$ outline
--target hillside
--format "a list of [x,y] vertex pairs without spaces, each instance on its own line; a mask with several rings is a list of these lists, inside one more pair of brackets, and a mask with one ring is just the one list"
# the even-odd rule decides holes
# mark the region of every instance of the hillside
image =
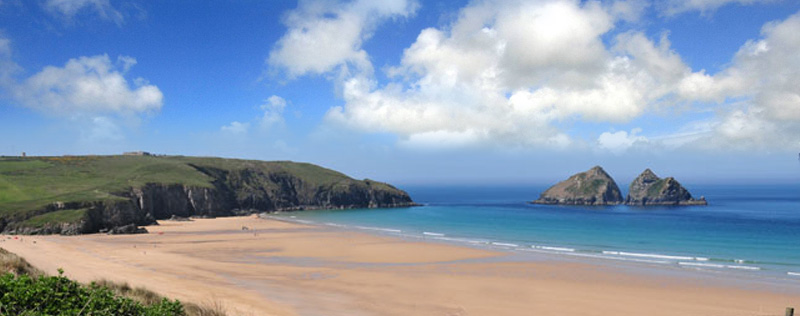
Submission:
[[409,206],[414,204],[407,193],[388,184],[367,180],[355,180],[341,173],[310,164],[281,161],[272,162],[231,159],[173,156],[64,156],[60,157],[0,157],[0,231],[7,233],[41,234],[48,233],[74,234],[95,232],[131,224],[146,225],[174,216],[220,216],[243,215],[259,212],[330,208],[367,208]]

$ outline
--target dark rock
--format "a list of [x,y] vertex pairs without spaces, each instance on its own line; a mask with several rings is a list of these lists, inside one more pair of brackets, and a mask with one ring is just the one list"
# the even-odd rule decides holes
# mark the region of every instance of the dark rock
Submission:
[[705,198],[695,199],[692,196],[678,181],[671,177],[661,179],[649,169],[647,169],[630,184],[628,195],[624,204],[635,206],[662,205],[707,205]]
[[168,220],[173,221],[191,221],[193,220],[187,217],[181,217],[176,215],[172,215]]
[[614,180],[598,165],[587,171],[576,174],[565,180],[551,187],[541,194],[540,198],[531,203],[537,204],[581,205],[616,205],[623,202],[622,196],[618,187]]
[[123,234],[135,234],[148,233],[148,232],[145,228],[136,226],[135,224],[129,224],[127,225],[115,227],[111,229],[106,233],[110,235]]

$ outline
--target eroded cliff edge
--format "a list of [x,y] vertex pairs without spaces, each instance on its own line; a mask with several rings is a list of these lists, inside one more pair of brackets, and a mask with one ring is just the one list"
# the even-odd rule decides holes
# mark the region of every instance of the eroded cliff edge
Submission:
[[[182,168],[178,176],[191,176],[204,181],[188,181],[177,183],[148,181],[108,192],[107,196],[97,199],[86,198],[82,200],[60,201],[55,196],[53,201],[39,208],[17,211],[1,210],[0,229],[3,233],[30,234],[78,234],[99,232],[129,225],[150,225],[161,219],[168,219],[173,216],[185,217],[196,216],[210,217],[244,215],[263,212],[292,211],[312,209],[376,208],[415,206],[415,204],[407,193],[388,184],[370,180],[356,180],[332,170],[309,164],[289,162],[270,162],[204,158],[180,157],[182,164],[144,164],[144,169],[156,169],[158,173],[150,178],[163,177],[174,170],[157,170],[175,165]],[[187,173],[196,171],[199,175]]]

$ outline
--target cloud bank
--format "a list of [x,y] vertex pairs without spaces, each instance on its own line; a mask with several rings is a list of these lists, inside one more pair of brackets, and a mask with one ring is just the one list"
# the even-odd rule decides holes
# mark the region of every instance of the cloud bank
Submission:
[[[289,13],[288,28],[268,59],[273,66],[283,67],[290,77],[346,70],[334,78],[345,105],[331,108],[326,115],[326,122],[370,133],[389,133],[399,136],[401,146],[432,147],[491,145],[531,148],[565,148],[588,143],[607,151],[620,152],[639,144],[709,148],[776,148],[787,145],[800,145],[800,98],[797,87],[800,71],[800,18],[796,15],[764,25],[761,38],[745,42],[726,69],[714,74],[692,70],[672,48],[667,32],[654,39],[637,30],[619,31],[620,22],[636,20],[647,6],[638,1],[599,2],[570,0],[520,1],[475,1],[461,9],[455,22],[442,27],[424,29],[403,53],[400,63],[386,70],[389,81],[374,78],[368,54],[361,47],[377,23],[366,23],[370,10],[353,10],[358,3],[314,2]],[[694,109],[715,111],[715,118],[689,126],[676,126],[673,135],[645,136],[646,130],[602,133],[596,140],[581,139],[560,126],[574,122],[625,124],[652,113],[675,115]],[[757,1],[694,1],[669,1],[673,12],[713,10],[729,3],[751,4]],[[410,4],[399,0],[379,17],[408,16]],[[319,54],[332,33],[346,34],[340,46],[333,45],[330,54]],[[299,16],[311,18],[302,23],[293,19]],[[688,130],[701,125],[702,130]]]

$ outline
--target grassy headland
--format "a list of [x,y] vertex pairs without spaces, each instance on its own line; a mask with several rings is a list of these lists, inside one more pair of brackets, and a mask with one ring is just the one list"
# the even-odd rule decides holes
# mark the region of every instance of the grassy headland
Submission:
[[310,164],[285,161],[265,161],[179,156],[122,156],[4,157],[0,157],[0,231],[20,233],[78,233],[89,232],[131,224],[142,225],[174,215],[185,216],[223,216],[256,212],[321,208],[386,207],[413,205],[406,193],[387,184],[368,180],[356,180],[338,172]]

